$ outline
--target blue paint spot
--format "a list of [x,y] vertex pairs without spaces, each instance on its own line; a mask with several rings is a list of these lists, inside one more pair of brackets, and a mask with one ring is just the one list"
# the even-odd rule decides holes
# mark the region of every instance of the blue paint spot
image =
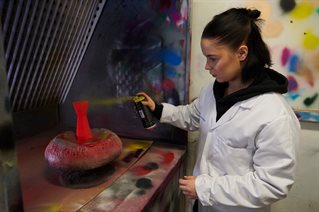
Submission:
[[179,65],[182,61],[182,59],[179,55],[168,49],[162,49],[161,53],[160,54],[161,57],[165,63],[175,66]]
[[288,93],[288,97],[293,100],[295,100],[300,97],[300,94],[298,93]]
[[288,76],[288,92],[292,92],[298,90],[298,83],[296,79],[292,76]]
[[172,78],[177,78],[177,73],[175,69],[170,68],[166,68],[165,71],[165,77]]
[[304,112],[297,111],[296,113],[299,119],[302,120],[312,121],[319,122],[319,114],[314,113]]
[[295,54],[293,55],[289,58],[288,69],[290,72],[296,73],[298,71],[298,67],[299,59],[298,55]]

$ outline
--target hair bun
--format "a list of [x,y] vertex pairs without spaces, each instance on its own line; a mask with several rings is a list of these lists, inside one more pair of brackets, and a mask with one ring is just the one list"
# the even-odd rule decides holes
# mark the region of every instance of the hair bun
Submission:
[[259,18],[261,13],[259,10],[255,9],[251,10],[252,9],[248,9],[247,14],[248,17],[255,19]]

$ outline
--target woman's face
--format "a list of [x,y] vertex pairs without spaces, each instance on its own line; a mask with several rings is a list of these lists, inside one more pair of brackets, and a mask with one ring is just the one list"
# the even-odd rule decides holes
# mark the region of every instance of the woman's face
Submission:
[[[218,43],[216,39],[205,39],[205,38],[201,40],[201,48],[203,53],[207,60],[206,64],[205,69],[209,71],[212,76],[215,77],[218,82],[229,82],[241,80],[241,63],[246,57],[240,49],[242,46],[236,51],[232,50],[228,46],[224,45]],[[244,53],[248,53],[248,48],[247,52]]]

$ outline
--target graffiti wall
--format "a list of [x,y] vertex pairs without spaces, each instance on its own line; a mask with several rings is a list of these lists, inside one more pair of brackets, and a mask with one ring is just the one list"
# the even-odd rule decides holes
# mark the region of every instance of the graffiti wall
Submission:
[[101,127],[110,129],[123,136],[147,138],[170,139],[178,139],[185,142],[185,137],[176,132],[171,126],[158,124],[156,128],[151,131],[145,130],[134,108],[133,97],[138,91],[144,91],[158,102],[168,102],[176,105],[186,102],[188,97],[188,42],[189,38],[188,19],[189,4],[187,0],[144,0],[122,1],[113,0],[106,3],[89,45],[69,93],[61,108],[63,123],[69,126],[75,126],[75,118],[72,106],[72,101],[88,100],[89,104],[88,117],[92,128]]
[[[265,20],[262,26],[262,30],[263,36],[271,51],[274,69],[284,74],[289,79],[289,91],[286,97],[291,106],[292,106],[301,120],[312,121],[319,122],[319,29],[318,25],[319,21],[319,0],[282,0],[278,1],[268,0],[256,0],[226,1],[210,0],[198,1],[194,0],[194,12],[200,13],[201,17],[196,16],[192,22],[193,32],[200,35],[201,31],[205,25],[214,15],[232,7],[246,7],[259,9],[262,13],[261,18]],[[191,80],[195,74],[198,82],[198,76],[207,77],[206,73],[203,74],[205,60],[198,49],[192,57],[192,71]],[[199,48],[199,37],[193,34],[193,42],[198,42],[198,45],[193,43],[193,48]],[[193,80],[191,86],[196,88],[196,82]],[[195,27],[195,23],[200,23],[200,26]]]

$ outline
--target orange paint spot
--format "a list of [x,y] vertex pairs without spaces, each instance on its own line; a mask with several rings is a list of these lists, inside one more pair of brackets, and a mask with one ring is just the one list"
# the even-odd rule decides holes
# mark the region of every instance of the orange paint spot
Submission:
[[272,38],[277,37],[282,33],[283,29],[283,25],[278,21],[269,20],[263,29],[263,36],[265,37]]
[[298,75],[303,77],[307,83],[311,86],[314,86],[314,76],[311,70],[308,69],[310,68],[307,68],[303,63],[300,67],[299,72],[298,70]]
[[319,52],[315,52],[311,57],[311,62],[314,66],[314,70],[317,70],[318,74],[319,72],[319,59],[318,61],[319,56]]

